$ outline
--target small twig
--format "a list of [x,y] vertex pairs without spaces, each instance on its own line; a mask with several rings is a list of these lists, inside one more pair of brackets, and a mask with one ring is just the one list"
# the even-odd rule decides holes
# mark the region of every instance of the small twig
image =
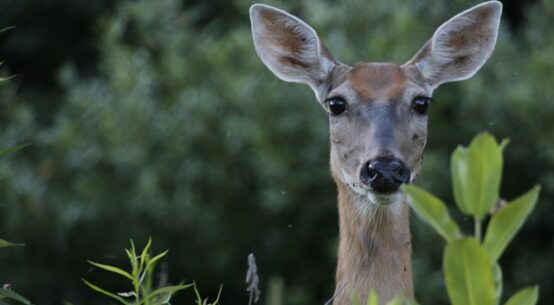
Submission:
[[246,282],[248,286],[246,290],[249,292],[249,300],[248,304],[251,305],[252,302],[257,303],[259,299],[261,292],[259,288],[259,278],[257,272],[257,267],[254,255],[252,253],[248,255],[248,268],[246,276]]

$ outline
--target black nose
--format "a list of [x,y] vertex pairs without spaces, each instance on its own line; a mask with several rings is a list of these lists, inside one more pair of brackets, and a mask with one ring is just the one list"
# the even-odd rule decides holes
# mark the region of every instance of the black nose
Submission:
[[402,183],[408,183],[410,178],[410,171],[401,160],[394,158],[377,158],[366,163],[362,169],[361,174],[361,182],[366,185],[370,185],[375,192],[382,193],[390,193],[398,190]]

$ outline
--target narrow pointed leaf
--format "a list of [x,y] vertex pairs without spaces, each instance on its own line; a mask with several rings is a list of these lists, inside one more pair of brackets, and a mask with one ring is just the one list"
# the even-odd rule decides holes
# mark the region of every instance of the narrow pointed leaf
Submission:
[[3,157],[15,152],[24,148],[30,145],[30,143],[25,143],[27,144],[16,145],[18,146],[1,149],[0,150],[0,157]]
[[502,253],[521,227],[528,216],[535,207],[540,191],[540,186],[536,186],[523,195],[517,198],[495,213],[492,217],[487,230],[483,244],[493,260],[498,260]]
[[410,204],[418,216],[434,228],[445,240],[449,241],[453,239],[461,237],[461,233],[457,224],[450,217],[447,207],[441,200],[422,189],[415,186],[407,185],[403,187],[403,189],[407,196]]
[[4,32],[15,28],[15,26],[7,26],[9,27],[5,27],[0,29],[0,33],[3,33]]
[[473,238],[464,238],[449,242],[446,247],[443,260],[443,266],[448,295],[452,305],[496,305],[495,289],[492,271],[492,261],[486,250]]
[[11,290],[0,288],[0,296],[6,297],[7,299],[11,299],[20,303],[28,305],[31,305],[31,302],[19,294]]
[[119,268],[113,266],[102,264],[97,263],[90,261],[88,261],[90,264],[101,269],[115,273],[123,276],[131,280],[133,280],[133,277],[127,272]]
[[14,247],[19,246],[24,246],[24,244],[12,243],[2,239],[0,239],[0,248]]
[[167,254],[169,250],[167,250],[157,255],[151,259],[148,263],[147,268],[148,268],[156,263]]
[[520,290],[511,297],[505,304],[506,305],[534,305],[537,303],[539,290],[537,286],[533,287],[528,287]]
[[142,268],[148,259],[149,258],[149,254],[152,241],[152,240],[153,239],[149,238],[147,243],[142,252],[140,256],[140,266],[141,270]]
[[5,77],[0,77],[0,85],[1,85],[6,82],[15,77],[15,75],[11,75],[13,76]]
[[167,295],[167,294],[172,295],[179,291],[187,289],[193,286],[193,284],[183,284],[181,285],[167,286],[160,288],[159,288],[152,292],[147,296],[147,299],[151,299],[158,296]]
[[85,284],[95,291],[96,291],[107,296],[112,298],[122,303],[123,304],[127,304],[126,300],[119,296],[115,294],[109,292],[91,283],[84,279],[81,279]]

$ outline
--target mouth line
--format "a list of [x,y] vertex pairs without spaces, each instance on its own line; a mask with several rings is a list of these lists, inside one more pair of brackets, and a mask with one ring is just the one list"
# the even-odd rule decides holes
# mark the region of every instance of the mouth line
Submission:
[[399,197],[402,193],[400,189],[392,191],[386,192],[376,192],[370,187],[363,185],[350,184],[351,188],[357,195],[366,199],[375,204],[382,205],[388,205],[397,201]]

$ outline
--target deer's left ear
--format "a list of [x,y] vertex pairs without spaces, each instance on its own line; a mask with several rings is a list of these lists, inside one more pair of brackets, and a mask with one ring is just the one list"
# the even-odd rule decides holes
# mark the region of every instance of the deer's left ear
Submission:
[[438,28],[432,37],[423,47],[406,65],[415,65],[429,86],[434,89],[443,83],[462,80],[470,78],[482,67],[494,50],[496,42],[502,9],[502,4],[497,1],[489,1],[471,8],[453,17]]

